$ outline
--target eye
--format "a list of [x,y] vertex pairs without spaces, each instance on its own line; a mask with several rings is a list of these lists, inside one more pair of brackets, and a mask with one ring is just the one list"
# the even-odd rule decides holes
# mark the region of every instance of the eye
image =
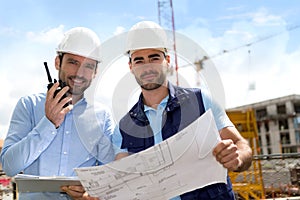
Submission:
[[85,67],[86,68],[93,70],[97,67],[96,66],[91,64],[86,64]]
[[75,60],[70,59],[68,62],[69,64],[74,65],[79,65],[79,62]]
[[150,62],[156,62],[160,61],[160,57],[152,57],[150,60]]
[[141,60],[138,60],[133,63],[135,64],[141,64],[145,63]]

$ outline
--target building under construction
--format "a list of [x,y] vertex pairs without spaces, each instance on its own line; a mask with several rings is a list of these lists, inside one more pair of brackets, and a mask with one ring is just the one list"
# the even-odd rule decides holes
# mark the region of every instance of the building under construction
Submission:
[[229,110],[227,111],[238,110],[247,110],[251,109],[254,110],[257,122],[258,133],[259,139],[259,145],[261,149],[261,154],[267,154],[290,153],[300,153],[300,95],[290,95],[282,97],[251,104],[238,107]]
[[233,188],[236,193],[237,199],[273,199],[277,198],[292,199],[300,199],[300,151],[299,147],[300,143],[300,95],[290,95],[287,96],[233,108],[226,111],[228,115],[242,135],[247,139],[254,152],[254,157],[252,165],[250,169],[241,173],[230,172],[230,176],[233,183]]

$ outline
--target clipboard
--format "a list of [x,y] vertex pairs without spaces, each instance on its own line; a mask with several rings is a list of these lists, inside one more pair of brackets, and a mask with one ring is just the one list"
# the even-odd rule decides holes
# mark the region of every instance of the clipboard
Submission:
[[17,190],[19,192],[62,192],[60,188],[61,186],[72,185],[81,185],[81,183],[77,177],[52,176],[37,176],[22,174],[17,174],[13,179],[16,184]]

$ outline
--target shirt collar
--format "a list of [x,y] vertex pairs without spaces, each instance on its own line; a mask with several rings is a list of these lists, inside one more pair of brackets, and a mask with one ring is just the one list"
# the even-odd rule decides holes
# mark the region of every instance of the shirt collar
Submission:
[[[169,97],[169,95],[168,95],[163,99],[161,99],[163,100],[159,103],[158,108],[159,106],[164,108],[166,105],[168,101]],[[155,110],[151,107],[146,105],[144,105],[144,112],[146,112],[150,110]]]
[[84,103],[91,104],[89,103],[88,103],[85,97],[84,97],[82,98],[73,105],[75,106],[80,105]]

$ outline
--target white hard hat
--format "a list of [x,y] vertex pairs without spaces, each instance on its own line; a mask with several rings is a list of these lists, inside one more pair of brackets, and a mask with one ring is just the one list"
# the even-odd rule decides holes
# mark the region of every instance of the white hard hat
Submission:
[[141,21],[134,25],[129,31],[127,36],[125,54],[131,56],[132,53],[137,50],[146,49],[156,49],[162,51],[166,53],[168,48],[170,48],[170,44],[167,35],[165,31],[161,26],[154,22],[150,21]]
[[99,62],[101,61],[100,54],[100,41],[96,33],[89,29],[84,27],[77,27],[71,29],[64,34],[64,37],[56,49],[57,53],[68,53],[77,55],[81,56],[95,60]]

